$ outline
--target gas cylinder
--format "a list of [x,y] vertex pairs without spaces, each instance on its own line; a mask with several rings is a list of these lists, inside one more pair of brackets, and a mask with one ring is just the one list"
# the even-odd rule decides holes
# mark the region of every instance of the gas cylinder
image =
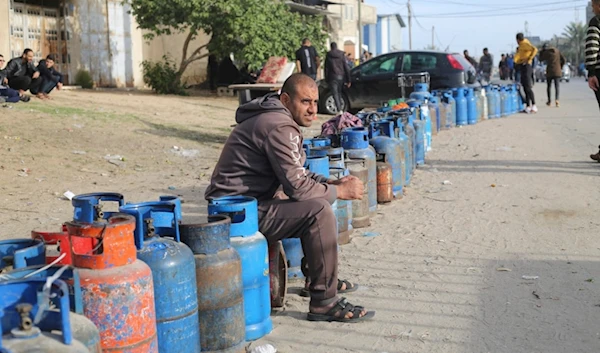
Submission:
[[[69,310],[68,287],[64,281],[57,279],[47,286],[46,279],[33,278],[29,279],[12,280],[0,282],[0,308],[2,335],[0,335],[0,351],[11,353],[28,353],[32,352],[41,353],[91,353],[83,344],[73,338]],[[58,310],[48,310],[48,304],[46,300],[52,296],[58,304]]]
[[520,112],[522,109],[523,108],[519,105],[520,95],[519,88],[518,84],[514,84],[512,85],[513,101],[513,111],[515,114]]
[[365,160],[368,173],[368,185],[369,211],[371,214],[375,214],[377,210],[377,205],[376,166],[376,159],[375,150],[369,145],[368,136],[368,130],[363,127],[353,127],[342,130],[341,143],[346,155],[346,158],[355,159],[363,159]]
[[65,223],[71,238],[93,238],[91,247],[80,252],[73,248],[73,264],[80,272],[84,314],[99,328],[102,349],[109,352],[158,353],[156,329],[156,320],[152,274],[148,265],[137,259],[134,237],[135,220],[132,216],[116,213],[103,222],[86,223],[75,221]]
[[468,87],[470,88],[465,88],[465,94],[467,102],[467,124],[472,125],[477,123],[477,102],[475,97],[473,88]]
[[[64,264],[68,265],[72,264],[72,257],[71,248],[84,249],[91,244],[91,239],[72,239],[76,242],[71,245],[71,240],[66,229],[65,225],[62,226],[62,231],[58,232],[48,232],[32,231],[31,234],[32,239],[39,239],[44,242],[46,249],[46,263]],[[60,256],[62,258],[58,260]]]
[[[70,313],[69,314],[73,338],[82,343],[92,353],[101,353],[100,336],[97,327],[88,319],[83,314],[83,306],[80,279],[78,270],[70,266],[53,265],[49,266],[31,266],[13,270],[3,275],[10,279],[36,278],[40,279],[57,278],[63,280],[67,284],[68,288]],[[60,307],[59,297],[54,297],[52,301],[56,308]],[[51,311],[56,311],[56,309],[47,309]],[[0,311],[2,309],[0,304]]]
[[393,188],[393,195],[398,198],[403,197],[403,186],[405,181],[404,172],[405,165],[403,165],[402,161],[405,157],[401,142],[397,139],[393,138],[394,134],[394,122],[386,119],[374,123],[373,126],[375,132],[369,142],[375,149],[377,153],[377,158],[383,162],[390,165],[392,173],[392,177],[391,181]]
[[501,97],[500,88],[499,86],[495,86],[494,89],[495,96],[496,102],[495,101],[496,107],[496,117],[498,118],[502,117],[502,101]]
[[456,126],[457,108],[456,101],[454,98],[452,89],[443,93],[444,103],[446,104],[447,110],[446,125],[446,129],[454,128]]
[[333,147],[327,150],[327,155],[329,159],[329,167],[330,169],[335,168],[339,168],[343,169],[345,168],[344,157],[344,149],[341,147],[333,148]]
[[407,103],[415,112],[413,114],[413,118],[416,122],[418,120],[422,122],[423,126],[422,135],[423,133],[423,161],[425,153],[431,150],[432,133],[431,130],[432,129],[430,113],[427,104],[420,101],[408,100]]
[[489,111],[487,93],[486,89],[482,88],[481,91],[482,111],[482,120],[485,120],[489,118]]
[[409,149],[409,158],[407,164],[410,166],[409,171],[410,169],[409,176],[412,177],[416,168],[416,135],[413,121],[412,117],[412,113],[409,109],[410,114],[403,116],[399,121],[403,127],[403,130],[406,135],[408,140]]
[[405,187],[409,185],[411,180],[412,170],[411,144],[410,140],[405,131],[405,127],[401,120],[396,120],[396,124],[398,127],[398,140],[400,141],[404,155],[403,162],[404,160],[404,173],[403,171],[404,179],[404,185]]
[[[345,200],[337,199],[335,203],[337,204],[334,212],[336,216],[338,233],[338,245],[344,245],[350,243],[350,236],[353,231],[352,222],[352,205],[351,200]],[[331,179],[338,180],[349,174],[348,170],[345,168],[330,168],[329,174]]]
[[418,100],[424,103],[425,103],[430,100],[431,94],[429,91],[429,84],[425,83],[415,83],[413,89],[414,87],[414,90],[409,96],[410,99]]
[[243,298],[242,267],[240,256],[236,250],[231,247],[230,234],[231,219],[223,215],[215,215],[208,218],[209,223],[193,224],[182,224],[180,228],[182,242],[189,246],[194,254],[195,260],[196,282],[197,288],[198,314],[202,352],[230,352],[244,351],[245,329]]
[[175,211],[177,219],[180,223],[182,219],[183,214],[182,216],[181,200],[178,196],[168,195],[161,195],[163,196],[159,196],[159,201],[164,202],[169,202],[174,204],[175,206]]
[[312,147],[330,147],[331,145],[331,139],[327,138],[320,137],[318,138],[313,138],[311,142],[312,142]]
[[302,146],[306,154],[309,155],[310,151],[312,147],[312,138],[303,138],[303,142]]
[[124,205],[124,199],[123,195],[118,193],[103,192],[101,193],[93,193],[76,195],[72,200],[72,204],[74,208],[74,221],[86,223],[91,223],[110,218],[115,212],[107,212],[103,210],[104,204],[107,202],[116,202],[119,207]]
[[489,86],[485,86],[486,96],[488,104],[488,119],[492,119],[496,118],[496,112],[495,97],[494,93],[493,86],[487,85]]
[[251,197],[239,196],[215,198],[209,201],[208,208],[209,215],[222,214],[229,216],[231,220],[230,234],[231,244],[237,251],[241,258],[242,274],[244,293],[245,323],[245,337],[247,341],[259,339],[272,331],[272,321],[270,317],[270,290],[269,267],[268,247],[266,238],[258,230],[258,207],[257,200]]
[[152,271],[157,328],[158,348],[160,353],[180,352],[182,347],[186,347],[186,352],[200,352],[200,345],[196,276],[194,255],[190,249],[180,241],[178,213],[174,202],[164,201],[129,203],[120,207],[119,211],[134,217],[136,222],[134,233],[137,250],[137,258],[147,264]]
[[500,88],[500,92],[501,112],[501,117],[505,117],[509,114],[507,102],[508,102],[508,98],[505,86],[501,86]]
[[379,161],[376,163],[377,173],[377,199],[380,204],[392,202],[394,197],[393,190],[393,185],[392,168],[390,164],[383,161]]
[[306,153],[307,157],[327,157],[328,153],[331,148],[332,147],[326,146],[322,146],[324,147],[311,147],[308,153]]
[[[414,129],[414,151],[413,155],[414,161],[414,166],[423,165],[425,162],[425,125],[424,121],[418,118],[419,114],[417,113],[420,111],[414,108],[410,110],[412,113],[408,121],[411,122]],[[409,101],[409,105],[411,104]]]
[[440,130],[441,119],[439,101],[439,97],[435,95],[432,95],[429,102],[430,115],[431,119],[432,129],[432,135],[437,135]]
[[468,105],[466,97],[466,90],[462,87],[453,89],[455,101],[456,101],[456,126],[463,126],[468,124]]
[[364,158],[360,159],[353,159],[347,158],[345,161],[349,174],[358,178],[364,183],[364,189],[363,198],[360,200],[351,200],[352,210],[352,224],[353,228],[362,228],[370,226],[369,203],[368,172],[367,162]]
[[477,121],[482,121],[484,120],[483,115],[483,99],[481,93],[482,91],[480,87],[477,87],[473,89],[474,91],[474,95],[476,100],[477,114]]
[[270,290],[271,308],[280,308],[284,307],[286,292],[287,294],[288,274],[287,259],[281,241],[279,241],[269,245],[268,249],[269,257],[269,268]]
[[43,242],[39,239],[12,239],[0,241],[0,271],[6,267],[21,268],[29,266],[45,264],[45,247]]

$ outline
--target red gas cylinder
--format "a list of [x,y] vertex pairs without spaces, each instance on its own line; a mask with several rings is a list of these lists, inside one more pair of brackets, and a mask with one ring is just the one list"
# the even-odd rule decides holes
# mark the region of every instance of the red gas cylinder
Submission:
[[131,215],[117,214],[104,222],[89,223],[73,222],[66,223],[67,228],[72,244],[81,239],[93,240],[86,249],[76,249],[72,246],[73,266],[79,269],[84,313],[99,329],[103,353],[158,353],[156,330],[153,281],[150,267],[137,259],[133,233],[135,226],[135,220]]
[[391,164],[384,162],[376,162],[377,188],[377,199],[378,203],[387,203],[391,202],[394,198],[393,190],[392,169]]
[[74,243],[71,246],[71,240],[67,231],[66,225],[62,225],[62,232],[48,232],[32,231],[30,236],[34,239],[40,239],[46,244],[46,264],[54,263],[55,260],[64,254],[61,260],[58,261],[54,264],[71,265],[72,263],[72,254],[71,249],[74,248],[80,252],[92,245],[93,239],[83,238],[73,239]]

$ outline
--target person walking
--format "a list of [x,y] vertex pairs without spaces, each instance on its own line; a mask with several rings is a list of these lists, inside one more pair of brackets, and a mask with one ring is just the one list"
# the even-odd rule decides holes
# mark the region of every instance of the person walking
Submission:
[[[600,107],[600,35],[600,0],[592,0],[591,3],[593,12],[595,15],[590,21],[588,26],[585,44],[585,66],[588,72],[588,87],[594,91],[597,101]],[[600,150],[598,153],[590,155],[590,159],[600,162]]]
[[320,67],[320,59],[316,50],[312,45],[311,41],[307,38],[302,39],[302,45],[296,52],[296,62],[297,72],[300,72],[316,80],[319,67]]
[[479,70],[482,74],[482,77],[484,81],[490,82],[492,73],[493,65],[493,58],[491,54],[489,53],[488,48],[484,48],[483,51],[483,55],[480,60],[479,65]]
[[526,113],[537,113],[538,109],[535,103],[535,99],[532,87],[532,77],[533,73],[532,66],[533,61],[537,54],[538,50],[535,46],[530,43],[529,40],[525,38],[523,33],[518,33],[516,36],[516,40],[518,44],[518,50],[515,56],[515,64],[520,67],[520,74],[521,84],[525,93],[525,103],[526,107],[524,111]]
[[343,51],[339,50],[336,43],[332,42],[330,46],[331,50],[327,53],[325,61],[325,79],[331,89],[337,110],[341,114],[343,113],[342,90],[344,85],[349,88],[351,85],[350,71],[346,63],[345,54]]
[[512,54],[508,54],[510,55],[507,55],[507,65],[509,73],[509,78],[511,81],[515,79],[515,71],[514,58]]
[[540,61],[546,62],[547,98],[548,96],[547,106],[551,106],[552,101],[551,98],[551,92],[552,82],[554,82],[555,90],[555,103],[556,107],[559,107],[559,91],[560,79],[562,75],[562,67],[565,63],[566,59],[558,49],[550,46],[548,44],[544,44],[540,53]]

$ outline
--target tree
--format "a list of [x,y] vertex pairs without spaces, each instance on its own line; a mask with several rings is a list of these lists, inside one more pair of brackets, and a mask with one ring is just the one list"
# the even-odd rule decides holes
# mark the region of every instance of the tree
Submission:
[[[236,59],[248,65],[251,70],[261,67],[270,56],[286,56],[292,59],[303,37],[309,37],[318,51],[322,52],[327,35],[322,30],[323,18],[316,16],[304,16],[290,12],[288,7],[281,1],[272,0],[187,0],[183,1],[163,0],[126,0],[131,6],[131,11],[141,28],[149,31],[145,39],[151,39],[156,36],[189,31],[182,49],[182,58],[177,71],[177,77],[179,81],[189,64],[205,57],[210,53],[223,57],[233,53]],[[190,43],[196,38],[201,30],[212,37],[208,44],[195,48],[190,48]]]
[[584,57],[585,43],[586,32],[586,28],[583,23],[579,22],[571,22],[564,30],[562,36],[566,38],[567,42],[565,48],[567,49],[564,55],[574,58],[575,63],[579,64]]

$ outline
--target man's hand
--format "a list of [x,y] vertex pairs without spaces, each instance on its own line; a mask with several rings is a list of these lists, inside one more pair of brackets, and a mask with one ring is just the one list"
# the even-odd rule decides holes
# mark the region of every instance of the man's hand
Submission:
[[588,84],[591,90],[592,89],[594,91],[598,91],[600,84],[599,86],[599,81],[597,77],[596,76],[592,76],[588,78]]
[[60,82],[58,82],[57,85],[57,90],[61,90],[63,86],[64,85]]
[[349,82],[346,84],[347,88],[350,88],[351,86],[351,82]]
[[336,186],[338,199],[347,200],[359,200],[363,198],[364,190],[364,185],[362,181],[358,178],[353,176],[348,176],[339,180],[340,184]]
[[8,85],[8,79],[6,78],[4,78],[2,84],[7,85]]
[[330,179],[327,182],[327,184],[335,185],[339,185],[349,180],[357,177],[350,175],[348,175],[336,180]]
[[33,73],[32,77],[33,79],[37,79],[40,75],[39,71],[37,71]]

